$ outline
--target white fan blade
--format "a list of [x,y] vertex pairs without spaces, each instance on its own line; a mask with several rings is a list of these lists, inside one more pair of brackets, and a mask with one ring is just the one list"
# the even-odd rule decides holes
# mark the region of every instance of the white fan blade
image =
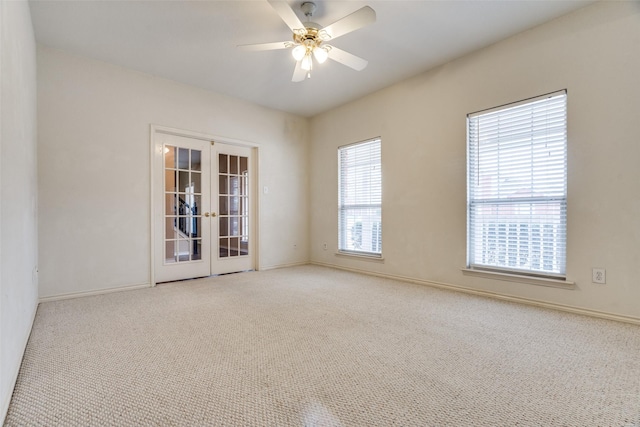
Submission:
[[294,43],[287,41],[285,42],[276,42],[270,43],[252,44],[242,45],[236,46],[240,49],[248,51],[261,51],[270,50],[285,49],[292,46]]
[[303,70],[301,66],[302,62],[303,61],[297,61],[296,64],[292,78],[292,82],[299,82],[304,81],[307,75],[307,71]]
[[287,2],[283,1],[272,0],[268,0],[269,3],[273,8],[279,15],[289,28],[290,28],[295,34],[296,30],[304,29],[304,26],[294,11],[290,7]]
[[366,6],[325,27],[322,31],[325,32],[331,40],[361,28],[376,21],[376,13],[371,7]]
[[294,45],[292,42],[274,42],[272,43],[268,43],[246,44],[242,44],[238,46],[238,49],[253,51],[268,50],[285,49]]
[[368,61],[362,58],[356,56],[338,48],[331,46],[328,52],[328,57],[333,60],[349,67],[355,70],[360,71],[367,67]]

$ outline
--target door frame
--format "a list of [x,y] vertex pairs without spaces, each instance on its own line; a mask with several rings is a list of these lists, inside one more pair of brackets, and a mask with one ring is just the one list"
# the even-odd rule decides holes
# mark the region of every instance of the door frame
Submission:
[[252,214],[250,224],[253,230],[249,250],[253,252],[253,270],[259,270],[259,246],[259,205],[259,153],[260,146],[258,143],[186,130],[164,126],[151,124],[149,136],[150,155],[149,160],[149,178],[150,182],[149,189],[150,193],[149,204],[149,231],[150,235],[149,246],[149,265],[150,283],[152,287],[156,286],[155,269],[155,244],[156,244],[154,211],[157,195],[154,180],[156,156],[164,154],[155,152],[156,134],[164,134],[226,144],[250,148],[253,160],[250,172],[254,178],[251,182],[251,191],[254,196],[251,205]]

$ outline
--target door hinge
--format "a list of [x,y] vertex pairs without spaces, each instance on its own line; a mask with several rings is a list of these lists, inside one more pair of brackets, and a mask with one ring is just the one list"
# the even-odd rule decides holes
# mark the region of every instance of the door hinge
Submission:
[[211,142],[212,147],[215,143],[214,141],[211,141]]

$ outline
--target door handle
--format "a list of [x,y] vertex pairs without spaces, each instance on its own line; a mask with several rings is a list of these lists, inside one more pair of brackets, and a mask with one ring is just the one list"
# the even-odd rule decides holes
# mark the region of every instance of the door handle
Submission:
[[210,212],[212,213],[206,212],[204,214],[205,217],[215,217],[217,216],[215,212]]
[[211,215],[211,217],[216,217],[217,216],[215,212],[212,212]]
[[209,212],[205,212],[204,215],[205,217],[209,217],[210,216]]

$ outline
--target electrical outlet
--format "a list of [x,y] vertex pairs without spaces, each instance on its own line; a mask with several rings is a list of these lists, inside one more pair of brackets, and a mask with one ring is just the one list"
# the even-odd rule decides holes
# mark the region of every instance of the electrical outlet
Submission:
[[592,271],[592,282],[595,283],[602,284],[606,284],[606,270],[602,268],[593,268]]
[[323,245],[323,249],[326,250],[327,250],[328,246],[327,248],[327,243],[324,243]]

